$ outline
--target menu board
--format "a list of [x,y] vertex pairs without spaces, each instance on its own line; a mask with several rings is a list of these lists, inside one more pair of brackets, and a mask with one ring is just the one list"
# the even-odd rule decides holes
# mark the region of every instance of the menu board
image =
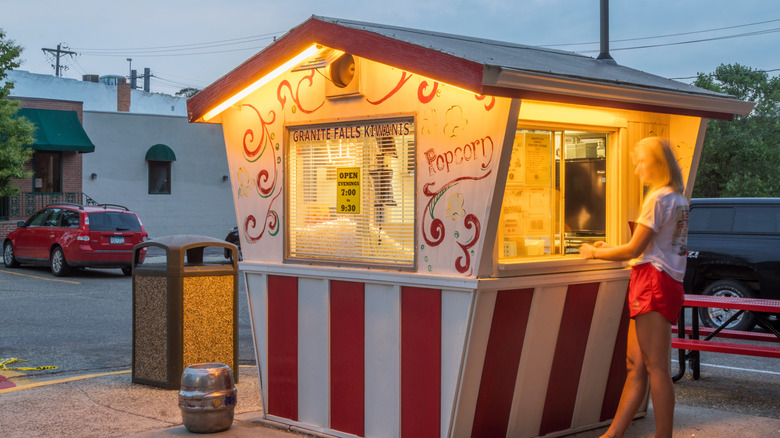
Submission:
[[524,133],[525,163],[525,182],[529,185],[549,185],[550,179],[550,134],[545,134]]
[[550,209],[551,201],[551,135],[546,133],[518,132],[514,142],[501,213],[501,220],[504,256],[511,257],[517,256],[540,255],[544,253],[545,239],[549,238],[551,227]]

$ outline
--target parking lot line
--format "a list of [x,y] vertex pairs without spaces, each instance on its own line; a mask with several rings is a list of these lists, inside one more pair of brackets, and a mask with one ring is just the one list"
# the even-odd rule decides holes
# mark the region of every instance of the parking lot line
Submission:
[[120,374],[126,374],[131,373],[131,370],[120,371],[85,375],[77,376],[55,380],[43,381],[21,385],[17,385],[17,386],[0,390],[0,394],[12,392],[56,384],[88,379],[98,377],[108,376]]
[[[735,367],[713,364],[702,363],[699,365],[703,366],[717,368],[727,369],[736,371],[740,371],[760,373],[776,375],[780,375],[780,372],[765,370],[745,368]],[[671,363],[678,363],[678,360],[672,360]]]
[[70,283],[73,284],[81,284],[81,282],[74,281],[49,278],[45,277],[26,274],[8,271],[6,270],[0,270],[0,273],[5,273],[15,275],[23,276],[33,278],[46,280],[50,281]]

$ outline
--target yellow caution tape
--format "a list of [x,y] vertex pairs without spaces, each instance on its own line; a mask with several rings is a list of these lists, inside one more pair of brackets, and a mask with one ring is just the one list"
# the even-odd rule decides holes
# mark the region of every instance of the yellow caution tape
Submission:
[[13,364],[19,362],[28,362],[28,360],[21,359],[15,358],[7,358],[3,359],[0,359],[0,369],[5,370],[31,371],[53,369],[57,369],[57,366],[51,366],[29,367],[8,367],[7,365]]

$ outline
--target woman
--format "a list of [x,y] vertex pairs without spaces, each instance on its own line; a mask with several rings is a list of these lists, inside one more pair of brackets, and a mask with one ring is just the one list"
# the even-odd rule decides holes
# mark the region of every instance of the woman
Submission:
[[628,300],[631,317],[628,334],[627,359],[627,376],[614,420],[603,437],[622,437],[644,399],[649,378],[655,419],[656,437],[672,437],[675,396],[669,368],[671,341],[671,324],[676,323],[684,300],[682,282],[685,273],[688,218],[688,203],[684,195],[682,174],[667,140],[655,136],[639,141],[635,150],[637,176],[650,187],[631,240],[626,244],[614,247],[598,241],[593,245],[583,244],[580,250],[581,257],[620,261],[632,259]]

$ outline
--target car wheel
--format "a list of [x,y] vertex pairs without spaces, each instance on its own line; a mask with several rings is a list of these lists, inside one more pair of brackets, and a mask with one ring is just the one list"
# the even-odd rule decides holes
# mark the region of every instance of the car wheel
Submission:
[[19,266],[19,262],[15,259],[13,247],[12,243],[9,241],[5,243],[3,250],[3,256],[4,266],[7,268],[15,268]]
[[71,269],[66,260],[63,251],[61,247],[56,247],[51,251],[50,264],[51,270],[54,276],[60,277],[69,275]]
[[126,276],[130,276],[132,273],[132,268],[130,267],[125,267],[121,268],[124,275]]
[[[704,295],[720,296],[725,297],[742,297],[751,298],[755,297],[754,292],[747,286],[743,283],[735,280],[719,280],[707,286],[703,292]],[[714,308],[699,308],[698,312],[701,320],[704,325],[711,328],[716,328],[725,322],[733,315],[739,311],[737,310]],[[733,330],[748,331],[752,330],[756,323],[755,317],[751,314],[744,312],[725,328]]]

